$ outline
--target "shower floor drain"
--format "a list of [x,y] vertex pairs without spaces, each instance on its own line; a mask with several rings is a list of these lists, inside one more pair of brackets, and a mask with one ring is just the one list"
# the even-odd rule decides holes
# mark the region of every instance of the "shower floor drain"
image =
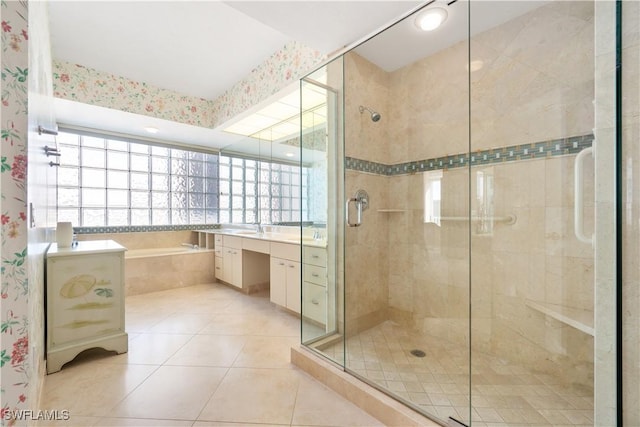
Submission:
[[427,354],[423,351],[418,349],[415,349],[410,351],[411,354],[416,357],[425,357],[426,355]]

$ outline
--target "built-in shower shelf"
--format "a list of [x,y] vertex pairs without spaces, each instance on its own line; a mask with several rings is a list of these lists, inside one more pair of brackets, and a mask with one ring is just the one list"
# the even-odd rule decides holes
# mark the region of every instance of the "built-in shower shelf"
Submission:
[[407,211],[403,209],[402,209],[378,209],[377,212],[384,213],[403,213]]
[[528,300],[525,304],[529,307],[553,318],[563,323],[573,327],[589,335],[594,336],[594,315],[593,311],[573,308],[551,303],[532,301]]

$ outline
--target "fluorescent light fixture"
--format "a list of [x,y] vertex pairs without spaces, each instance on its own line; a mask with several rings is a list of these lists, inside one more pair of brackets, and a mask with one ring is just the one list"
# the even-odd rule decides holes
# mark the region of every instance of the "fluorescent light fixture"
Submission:
[[[233,133],[248,136],[252,136],[270,128],[277,124],[299,115],[299,100],[297,105],[293,106],[287,103],[280,102],[276,102],[269,105],[231,125],[224,129],[225,132]],[[299,91],[297,97],[299,99]],[[263,135],[260,139],[264,139]]]
[[430,8],[423,11],[416,16],[415,21],[416,26],[423,31],[432,31],[436,29],[442,25],[446,21],[448,14],[446,10],[442,8],[438,7]]
[[[225,132],[252,137],[264,141],[275,141],[298,136],[301,129],[300,118],[300,91],[296,90],[250,115],[225,128]],[[303,114],[302,131],[326,122],[326,110],[327,94],[324,88],[309,86],[304,89],[303,103],[302,108]]]
[[145,127],[144,129],[149,133],[154,134],[158,133],[159,131],[159,129],[155,127]]

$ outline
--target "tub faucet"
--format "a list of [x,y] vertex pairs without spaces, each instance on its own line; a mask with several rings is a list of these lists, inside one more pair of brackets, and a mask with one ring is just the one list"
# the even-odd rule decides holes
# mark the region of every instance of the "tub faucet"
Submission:
[[183,243],[182,246],[190,247],[192,249],[199,249],[199,246],[196,244],[187,243]]

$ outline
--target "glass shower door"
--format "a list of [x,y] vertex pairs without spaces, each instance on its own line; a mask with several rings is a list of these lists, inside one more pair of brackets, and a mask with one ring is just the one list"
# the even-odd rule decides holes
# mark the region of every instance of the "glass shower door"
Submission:
[[471,420],[502,425],[560,425],[564,424],[615,425],[615,337],[614,270],[615,263],[614,180],[616,168],[614,161],[614,63],[609,56],[598,56],[598,50],[613,48],[615,22],[609,19],[616,15],[600,9],[614,6],[614,2],[578,1],[530,2],[531,9],[501,25],[488,29],[480,28],[481,18],[499,9],[506,10],[517,2],[470,2],[471,27],[470,60],[471,144],[470,148],[471,228]]
[[436,7],[447,11],[447,31],[422,32],[415,24],[419,12],[398,23],[344,55],[344,129],[345,141],[344,202],[345,366],[347,371],[440,423],[469,424],[469,201],[469,170],[466,158],[469,146],[468,70],[466,66],[469,48],[467,39],[468,13],[466,2],[436,2],[422,9],[424,13]]
[[302,79],[300,88],[302,109],[301,118],[301,161],[308,177],[307,194],[302,199],[309,221],[302,226],[302,286],[301,290],[302,318],[301,334],[303,344],[322,352],[341,364],[343,354],[341,324],[338,314],[342,299],[342,285],[338,275],[338,260],[340,253],[338,226],[339,205],[328,195],[337,195],[341,192],[340,163],[342,148],[341,123],[340,119],[342,84],[342,58],[338,58]]

